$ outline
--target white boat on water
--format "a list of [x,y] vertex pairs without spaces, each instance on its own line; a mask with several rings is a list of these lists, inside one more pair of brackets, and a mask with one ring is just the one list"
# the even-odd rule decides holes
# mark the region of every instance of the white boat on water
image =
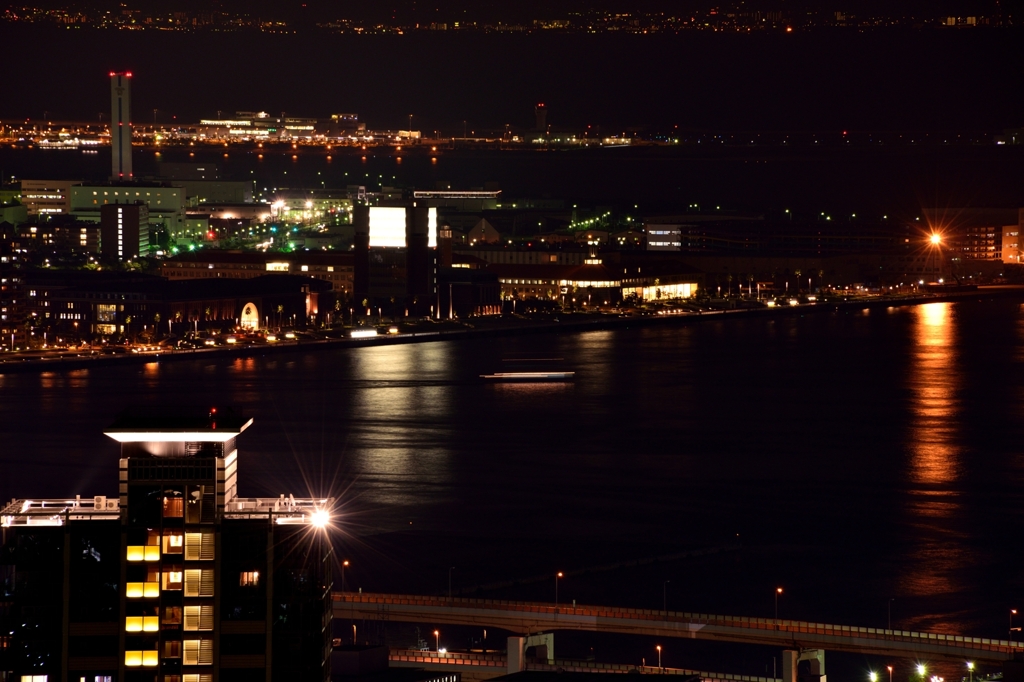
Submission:
[[490,381],[501,382],[561,382],[572,381],[576,373],[572,371],[524,371],[522,372],[505,372],[486,375],[480,375],[482,379]]

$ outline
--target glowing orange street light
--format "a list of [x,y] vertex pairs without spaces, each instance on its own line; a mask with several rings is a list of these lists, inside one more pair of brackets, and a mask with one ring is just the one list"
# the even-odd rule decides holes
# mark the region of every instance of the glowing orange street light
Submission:
[[349,566],[350,564],[349,560],[344,560],[342,563],[342,592],[346,592],[345,585],[345,568]]
[[934,245],[939,245],[942,240],[940,233],[932,233],[930,237],[930,243]]
[[662,655],[662,649],[661,645],[657,645],[656,648],[658,655],[658,666],[660,670],[663,670],[661,653]]
[[557,572],[555,578],[555,605],[557,610],[558,602],[558,587],[559,579],[563,577],[563,572]]
[[435,649],[439,654],[439,631],[435,630],[433,634],[435,635]]
[[783,593],[783,588],[777,586],[775,593],[775,628],[778,629],[778,599],[779,595]]

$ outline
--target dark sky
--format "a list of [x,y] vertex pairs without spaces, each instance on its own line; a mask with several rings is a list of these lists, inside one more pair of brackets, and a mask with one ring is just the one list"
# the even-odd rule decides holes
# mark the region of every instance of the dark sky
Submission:
[[[678,15],[713,7],[785,10],[794,13],[816,11],[828,14],[837,11],[905,16],[909,15],[970,14],[990,15],[998,12],[999,0],[741,0],[719,2],[715,0],[517,0],[513,2],[476,2],[472,0],[381,0],[377,2],[365,2],[361,0],[168,0],[135,0],[124,5],[153,11],[166,10],[207,11],[214,9],[299,21],[318,21],[342,18],[373,21],[393,18],[398,21],[462,20],[483,21],[500,19],[520,21],[535,18],[553,18],[594,9],[621,12],[661,11]],[[39,6],[92,7],[116,10],[122,4],[114,0],[37,0],[34,4]],[[1002,0],[1004,7],[1010,9],[1010,4]]]
[[249,32],[215,34],[143,31],[71,31],[39,26],[17,27],[0,22],[0,42],[14,55],[31,55],[33,73],[47,73],[47,78],[22,78],[0,98],[0,119],[21,117],[91,120],[110,108],[106,74],[113,69],[134,71],[133,108],[141,120],[151,120],[155,108],[161,120],[192,121],[238,110],[286,111],[300,117],[355,111],[373,128],[406,126],[409,113],[421,129],[461,130],[464,119],[470,127],[533,124],[533,103],[544,101],[549,107],[548,123],[557,127],[651,125],[716,130],[997,130],[1024,125],[1024,88],[1020,87],[1024,48],[1020,30],[953,30],[819,31],[745,34],[693,32],[663,36],[560,34],[506,34],[418,32],[402,36],[322,35],[313,41],[304,35],[271,35]]

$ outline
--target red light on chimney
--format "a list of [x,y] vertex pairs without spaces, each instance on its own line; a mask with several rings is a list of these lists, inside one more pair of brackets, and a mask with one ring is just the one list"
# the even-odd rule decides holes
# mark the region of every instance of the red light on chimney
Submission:
[[130,78],[131,76],[132,78],[132,71],[131,73],[130,71],[125,73],[125,76]]
[[110,77],[114,77],[116,74],[116,72],[111,71],[109,74]]

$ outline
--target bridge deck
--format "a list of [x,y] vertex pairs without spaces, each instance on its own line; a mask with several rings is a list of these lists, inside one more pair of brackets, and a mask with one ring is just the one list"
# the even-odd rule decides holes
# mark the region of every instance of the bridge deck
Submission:
[[[418,667],[434,670],[458,670],[462,673],[468,669],[491,669],[491,678],[505,674],[507,667],[507,659],[504,655],[447,652],[443,654],[428,651],[412,650],[392,650],[390,656],[391,665],[399,667]],[[571,672],[634,673],[660,674],[682,676],[699,676],[703,682],[783,682],[775,678],[758,677],[682,669],[632,666],[581,661],[555,661],[551,663],[529,662],[528,670],[558,671]],[[479,679],[487,679],[486,674]]]
[[450,599],[431,597],[344,592],[333,594],[335,617],[495,627],[522,634],[559,630],[573,630],[724,641],[801,649],[810,648],[900,657],[926,657],[962,661],[1001,662],[1024,650],[1024,643],[944,634],[826,624],[809,622],[584,605],[569,606],[538,603],[458,598]]

